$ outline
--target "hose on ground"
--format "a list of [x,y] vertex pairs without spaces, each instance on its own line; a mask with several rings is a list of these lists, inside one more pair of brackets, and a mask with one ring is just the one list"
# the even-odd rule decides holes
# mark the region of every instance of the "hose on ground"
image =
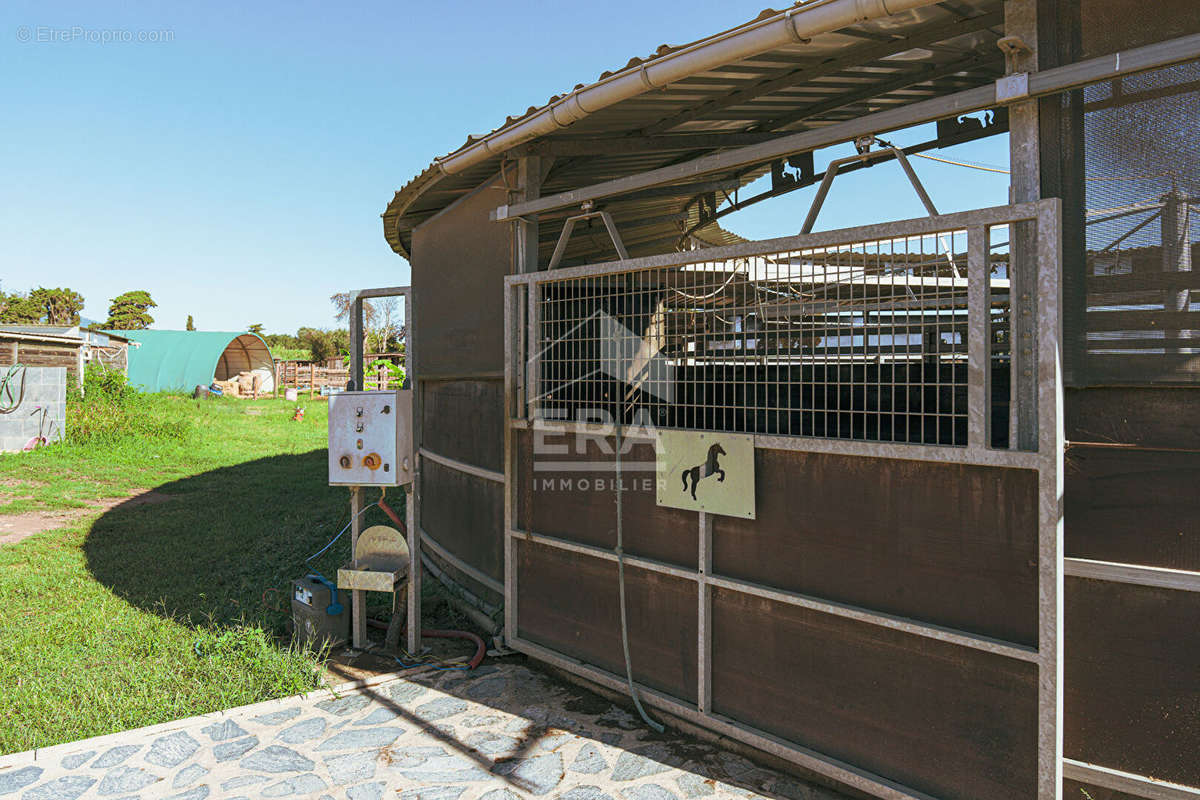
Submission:
[[[467,669],[475,669],[482,661],[486,653],[487,648],[482,638],[471,632],[456,630],[422,629],[421,634],[423,638],[451,638],[468,640],[476,644],[476,651],[466,665]],[[388,628],[388,623],[374,618],[367,618],[367,624],[372,627],[385,630]]]
[[[458,638],[472,641],[476,646],[476,652],[467,665],[467,669],[474,669],[479,666],[484,657],[487,648],[483,640],[475,634],[465,631],[451,630],[421,629],[422,638]],[[407,537],[407,526],[398,513],[394,510],[381,498],[378,502],[378,506],[397,526],[401,533]],[[380,621],[368,619],[368,623],[386,628],[387,624]]]

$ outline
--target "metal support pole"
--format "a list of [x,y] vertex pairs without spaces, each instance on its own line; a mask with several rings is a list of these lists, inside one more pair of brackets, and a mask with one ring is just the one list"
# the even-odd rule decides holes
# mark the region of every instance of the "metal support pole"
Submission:
[[[1010,228],[1011,378],[1014,389],[1015,442],[1019,449],[1032,450],[1038,447],[1037,387],[1038,383],[1037,303],[1038,247],[1036,222],[1019,222]],[[1026,99],[1009,104],[1010,134],[1010,203],[1037,201],[1041,196],[1039,126],[1039,105],[1037,99]],[[1010,74],[1036,72],[1038,39],[1036,2],[1032,0],[1006,0],[1005,11],[1006,57]]]
[[[361,590],[352,590],[352,644],[355,649],[364,649],[367,645],[366,618],[366,592]],[[357,568],[357,542],[361,531],[362,489],[358,486],[351,486],[350,491],[351,533],[351,546],[352,566]]]
[[410,561],[407,594],[407,648],[410,654],[417,654],[420,650],[422,631],[421,608],[421,581],[422,575],[419,531],[417,521],[414,483],[405,487],[407,537],[410,556]]
[[[1161,218],[1161,234],[1162,268],[1164,272],[1192,272],[1190,221],[1190,207],[1185,196],[1174,188],[1162,198],[1164,203]],[[1183,312],[1189,309],[1191,289],[1168,288],[1164,292],[1164,312]],[[1167,328],[1163,335],[1169,340],[1165,349],[1167,353],[1178,353],[1186,346],[1183,340],[1190,338],[1193,331]]]
[[986,448],[991,446],[991,398],[990,385],[991,377],[990,316],[990,275],[988,262],[989,230],[986,226],[973,226],[967,230],[967,246],[968,252],[967,275],[968,282],[967,295],[968,318],[967,323],[968,383],[967,406],[968,428],[968,446],[974,448]]
[[[363,299],[357,291],[351,294],[350,323],[350,384],[347,388],[351,391],[361,391],[364,385],[363,362],[364,343]],[[406,316],[406,326],[409,322]]]
[[[517,219],[515,226],[516,244],[515,252],[517,264],[521,265],[520,271],[536,271],[538,267],[539,245],[539,224],[537,214]],[[542,180],[543,159],[539,156],[527,156],[518,159],[518,193],[522,202],[539,199]]]
[[698,596],[698,640],[697,644],[698,668],[697,707],[702,714],[711,713],[711,589],[708,581],[712,565],[712,553],[711,549],[713,520],[711,515],[705,512],[699,512],[698,537],[698,572],[697,576]]

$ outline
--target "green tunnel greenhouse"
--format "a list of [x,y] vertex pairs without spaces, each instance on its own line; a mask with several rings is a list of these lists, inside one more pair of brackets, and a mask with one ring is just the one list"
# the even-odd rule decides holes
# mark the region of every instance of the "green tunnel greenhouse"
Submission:
[[117,331],[131,341],[128,356],[128,375],[130,384],[148,392],[179,390],[191,390],[198,385],[209,385],[215,380],[230,380],[247,371],[260,377],[259,391],[269,392],[274,390],[273,359],[267,344],[261,337],[249,332],[221,332],[164,330]]

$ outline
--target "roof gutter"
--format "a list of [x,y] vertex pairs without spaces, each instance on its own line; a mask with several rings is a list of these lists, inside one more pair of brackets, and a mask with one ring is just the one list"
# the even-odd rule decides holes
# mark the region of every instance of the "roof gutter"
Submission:
[[567,127],[600,110],[645,92],[660,88],[693,75],[704,72],[787,45],[805,43],[813,36],[834,31],[855,24],[934,4],[938,0],[818,0],[807,5],[791,9],[768,19],[746,25],[619,72],[597,82],[576,90],[525,118],[435,162],[443,174],[456,174],[521,144]]

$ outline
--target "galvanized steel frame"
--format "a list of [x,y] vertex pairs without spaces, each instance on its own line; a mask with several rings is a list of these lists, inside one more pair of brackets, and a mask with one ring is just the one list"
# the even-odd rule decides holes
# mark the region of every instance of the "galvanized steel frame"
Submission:
[[[421,539],[418,527],[416,509],[420,502],[421,402],[415,377],[410,381],[413,387],[412,416],[413,475],[411,484],[406,490],[406,522],[410,564],[407,591],[407,648],[410,653],[420,653],[421,633]],[[413,292],[411,286],[395,286],[352,291],[350,295],[351,387],[360,390],[363,385],[363,301],[374,298],[402,297],[404,302],[404,316],[406,328],[406,366],[408,374],[415,376],[417,352],[415,339],[416,323],[413,314]],[[354,647],[360,647],[366,640],[365,593],[356,589],[352,594],[352,628]],[[361,520],[358,514],[362,507],[361,487],[351,487],[352,534],[351,551],[356,547]]]
[[[1060,202],[1047,200],[735,245],[543,272],[524,271],[506,277],[504,295],[505,327],[505,636],[510,647],[616,690],[625,689],[625,679],[520,637],[516,546],[520,540],[614,562],[618,555],[608,550],[516,528],[515,437],[516,430],[588,431],[591,425],[531,419],[539,359],[525,357],[538,337],[538,285],[549,281],[675,266],[684,264],[966,229],[968,233],[969,437],[965,447],[884,443],[791,436],[753,435],[756,448],[1031,469],[1038,472],[1039,646],[1033,648],[713,574],[711,556],[712,516],[698,513],[698,561],[696,570],[625,554],[628,565],[697,583],[698,645],[697,703],[692,704],[639,684],[639,692],[652,705],[681,718],[732,737],[881,798],[929,798],[921,792],[714,713],[711,708],[711,587],[745,593],[1038,665],[1038,799],[1057,798],[1062,774],[1062,537],[1063,439],[1060,339]],[[1037,383],[1028,394],[1037,400],[1027,417],[1033,428],[1021,437],[1034,445],[1026,449],[992,449],[989,443],[987,345],[987,231],[992,225],[1036,224],[1037,232],[1033,274],[1017,274],[1015,290],[1036,293],[1036,341],[1032,343]]]

